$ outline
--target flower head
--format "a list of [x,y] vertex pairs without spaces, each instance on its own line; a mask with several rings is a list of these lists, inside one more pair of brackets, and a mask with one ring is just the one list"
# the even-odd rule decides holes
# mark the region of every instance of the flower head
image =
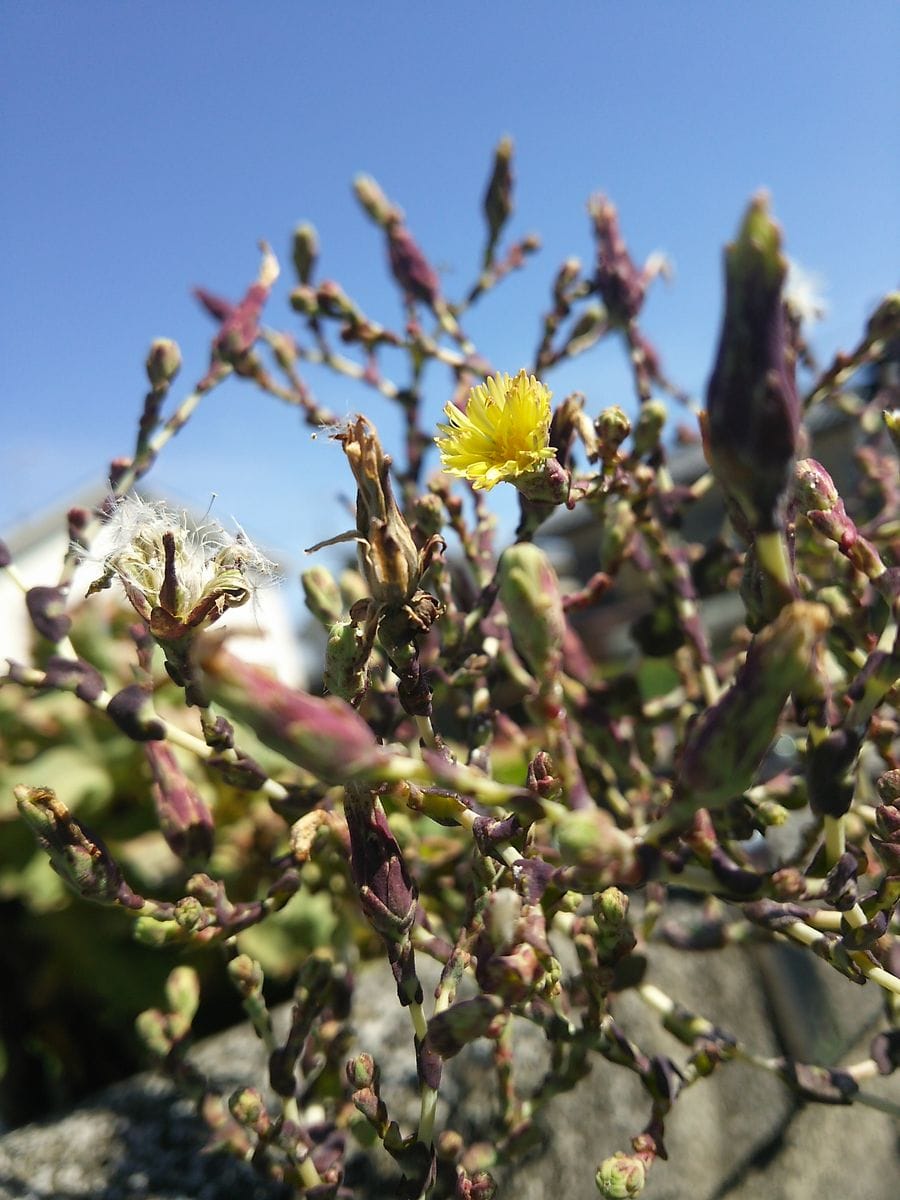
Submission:
[[449,423],[438,425],[443,436],[435,439],[441,454],[442,466],[447,473],[468,479],[477,490],[489,490],[502,481],[515,481],[518,477],[535,474],[555,455],[555,448],[548,445],[551,416],[550,401],[552,393],[539,381],[522,370],[513,378],[503,373],[493,376],[471,390],[465,413],[449,403],[444,410]]
[[119,501],[101,535],[104,575],[90,587],[88,595],[118,580],[136,611],[147,622],[153,636],[166,640],[177,639],[215,622],[227,609],[247,603],[262,580],[275,575],[275,567],[243,534],[229,535],[216,521],[194,528],[188,525],[185,513],[177,514],[161,502],[148,502],[132,495]]

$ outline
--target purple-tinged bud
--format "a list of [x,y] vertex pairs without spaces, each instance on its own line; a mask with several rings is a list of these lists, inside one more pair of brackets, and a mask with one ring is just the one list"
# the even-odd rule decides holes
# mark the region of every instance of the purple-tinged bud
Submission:
[[608,1200],[628,1200],[639,1195],[644,1189],[646,1178],[646,1168],[642,1159],[635,1156],[629,1156],[621,1151],[601,1163],[595,1175],[595,1182],[599,1193]]
[[153,795],[160,830],[173,853],[185,862],[209,859],[213,846],[214,823],[211,812],[197,790],[184,773],[171,749],[162,742],[147,742],[143,748],[154,776]]
[[302,285],[308,285],[312,278],[319,253],[319,245],[317,233],[314,227],[308,223],[304,223],[297,226],[294,232],[292,254],[294,264],[298,279]]
[[495,152],[492,172],[484,198],[484,211],[488,227],[488,242],[485,254],[485,265],[489,264],[493,257],[493,253],[502,231],[513,211],[512,193],[514,180],[512,168],[513,144],[511,137],[504,136],[497,145]]
[[836,818],[844,815],[851,807],[856,783],[854,769],[860,748],[860,735],[844,729],[837,729],[819,741],[810,743],[806,769],[806,780],[810,807],[818,815]]
[[[257,280],[249,287],[241,301],[234,305],[229,305],[223,312],[220,330],[213,341],[213,358],[238,368],[245,362],[259,335],[259,325],[263,309],[279,272],[278,261],[267,244],[261,243],[262,258]],[[209,308],[209,296],[200,289],[195,289],[195,294]]]
[[146,371],[148,379],[152,388],[157,391],[167,388],[174,380],[182,366],[182,358],[180,349],[177,343],[171,339],[161,338],[152,342],[146,361]]
[[427,1046],[446,1060],[458,1054],[464,1046],[482,1036],[490,1036],[498,1018],[502,1018],[506,1007],[504,1001],[498,996],[482,994],[468,1000],[457,1002],[442,1012],[432,1017],[428,1023]]
[[387,752],[381,748],[367,723],[348,703],[335,697],[321,698],[286,686],[263,669],[223,652],[218,652],[205,666],[213,689],[235,714],[251,724],[263,741],[274,745],[292,761],[311,772],[326,783],[342,783],[359,776],[375,775],[388,761]]
[[604,196],[599,194],[589,202],[589,212],[594,224],[594,234],[597,246],[597,263],[593,283],[594,290],[599,293],[605,305],[612,324],[627,326],[637,317],[643,305],[648,281],[647,273],[637,268],[628,251],[621,234],[616,207]]
[[493,995],[498,996],[508,1005],[520,1003],[533,994],[544,978],[544,969],[534,948],[525,942],[512,947],[509,953],[491,955],[483,964],[479,963],[478,978],[480,984]]
[[106,712],[121,731],[134,741],[143,742],[162,740],[166,735],[165,727],[156,715],[153,707],[152,698],[144,686],[140,684],[128,685],[113,696],[108,703]]
[[65,613],[66,597],[64,591],[58,587],[41,587],[30,588],[25,595],[26,608],[32,624],[38,633],[55,644],[68,636],[71,627],[71,618]]
[[346,785],[345,790],[345,810],[351,845],[351,868],[365,914],[373,928],[389,941],[400,942],[405,939],[414,921],[417,907],[417,888],[407,869],[399,844],[391,831],[381,804],[371,792],[355,785]]
[[487,1171],[479,1170],[470,1175],[466,1170],[458,1176],[455,1193],[456,1200],[493,1200],[497,1193],[497,1185],[491,1176]]
[[692,728],[678,768],[673,808],[687,815],[702,807],[718,807],[747,789],[774,736],[780,715],[789,695],[809,679],[815,648],[830,624],[828,610],[822,605],[798,600],[782,609],[777,618],[754,637],[746,658],[735,679],[715,704],[702,713]]
[[726,306],[716,361],[707,389],[707,452],[710,465],[726,497],[736,525],[749,541],[754,534],[779,531],[782,525],[784,501],[790,485],[799,434],[800,408],[786,335],[782,290],[788,263],[781,251],[781,233],[769,214],[767,198],[761,193],[751,202],[735,241],[725,250]]
[[[895,803],[886,802],[877,806],[875,813],[876,828],[884,839],[900,843],[900,806],[896,802],[900,797],[894,797]],[[890,774],[898,774],[898,772],[891,772]]]
[[143,908],[144,901],[134,893],[125,881],[120,869],[101,840],[90,833],[68,810],[51,789],[19,785],[13,789],[19,812],[50,859],[51,866],[67,886],[85,899],[102,904],[118,904],[131,909]]
[[104,679],[98,670],[90,664],[81,659],[74,660],[52,655],[47,661],[45,675],[45,686],[58,690],[72,691],[80,699],[91,704],[100,697],[105,688]]
[[562,781],[554,772],[554,765],[551,756],[544,751],[540,751],[529,764],[527,776],[527,788],[542,799],[557,800],[562,796]]
[[373,1088],[377,1090],[379,1075],[378,1069],[372,1056],[363,1052],[347,1062],[346,1068],[347,1078],[350,1085],[354,1090],[365,1088]]
[[825,467],[815,459],[805,458],[796,463],[794,481],[794,495],[800,510],[806,513],[813,509],[828,512],[839,506],[843,509],[842,501],[833,480]]
[[514,643],[535,678],[543,682],[557,674],[560,667],[565,629],[565,620],[558,578],[546,554],[533,543],[524,542],[512,545],[502,555],[498,571],[500,600],[506,612]]
[[439,305],[441,297],[439,277],[405,226],[398,221],[392,221],[387,225],[389,264],[395,279],[409,300],[420,300],[433,310]]
[[886,1076],[891,1074],[900,1067],[900,1029],[895,1028],[890,1030],[883,1031],[876,1035],[870,1046],[870,1054],[877,1067],[880,1075]]
[[316,566],[302,572],[301,579],[306,606],[312,614],[325,628],[329,629],[340,620],[343,614],[343,605],[339,586],[330,572],[325,567]]

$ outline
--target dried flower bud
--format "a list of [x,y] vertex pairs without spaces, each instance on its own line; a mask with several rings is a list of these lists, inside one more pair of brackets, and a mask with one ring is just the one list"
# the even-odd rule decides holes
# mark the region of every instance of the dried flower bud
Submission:
[[784,502],[790,483],[799,432],[800,408],[786,338],[782,289],[787,269],[778,227],[769,216],[767,198],[761,194],[752,201],[736,239],[726,250],[726,307],[716,361],[707,390],[707,449],[710,465],[726,497],[735,522],[745,537],[780,530]]
[[535,678],[542,681],[557,674],[561,663],[565,621],[558,578],[546,554],[533,543],[522,542],[512,545],[502,555],[498,570],[500,599],[506,612],[514,642]]
[[357,531],[323,541],[308,549],[308,553],[329,545],[353,539],[357,544],[360,569],[377,609],[402,606],[416,594],[422,569],[421,559],[408,525],[396,504],[389,476],[391,460],[383,451],[375,427],[365,418],[360,416],[334,436],[343,447],[357,483]]
[[51,789],[19,785],[13,789],[19,812],[50,859],[51,866],[67,886],[85,899],[102,904],[119,904],[132,909],[142,908],[144,901],[126,884],[119,867],[100,838],[93,835],[73,816]]

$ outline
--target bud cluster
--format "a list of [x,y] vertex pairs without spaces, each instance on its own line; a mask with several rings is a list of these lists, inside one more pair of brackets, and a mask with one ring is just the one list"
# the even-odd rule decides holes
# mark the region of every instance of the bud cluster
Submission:
[[[595,1060],[637,1079],[645,1112],[622,1151],[603,1127],[584,1177],[609,1198],[650,1194],[666,1157],[665,1123],[684,1092],[740,1061],[777,1079],[806,1102],[897,1106],[859,1084],[895,1070],[900,1014],[900,554],[897,395],[841,393],[857,368],[885,365],[900,336],[897,297],[880,304],[857,346],[799,392],[797,376],[813,370],[779,229],[762,194],[752,200],[726,252],[722,325],[699,432],[642,326],[646,292],[664,261],[635,265],[611,200],[597,195],[588,210],[597,253],[589,269],[570,256],[554,270],[532,357],[494,367],[468,336],[469,314],[539,247],[535,236],[507,237],[515,213],[512,140],[496,147],[483,200],[485,231],[475,276],[455,300],[396,205],[369,176],[356,179],[355,194],[385,247],[402,325],[373,321],[343,283],[321,278],[319,237],[308,223],[294,230],[288,327],[268,330],[261,319],[280,268],[270,249],[241,302],[196,293],[217,324],[208,373],[165,419],[182,356],[169,338],[151,344],[133,453],[113,463],[110,496],[97,513],[69,513],[70,547],[59,578],[22,590],[35,650],[0,679],[1,773],[33,838],[8,839],[20,861],[3,872],[4,896],[31,913],[89,900],[134,929],[133,950],[179,956],[159,1002],[138,1016],[138,1031],[152,1057],[194,1100],[216,1139],[268,1178],[311,1200],[350,1200],[350,1140],[380,1144],[394,1162],[397,1196],[485,1199],[517,1192],[515,1161],[540,1143],[539,1109],[584,1079]],[[248,538],[133,495],[132,488],[207,393],[229,376],[293,406],[311,427],[331,426],[355,496],[353,527],[314,545],[352,549],[342,572],[312,564],[301,577],[306,605],[325,649],[321,673],[298,688],[232,652],[225,613],[250,602],[275,569]],[[848,1067],[773,1058],[660,989],[661,944],[703,973],[702,954],[761,940],[789,941],[846,984],[884,992],[884,1018],[865,1061]],[[193,1018],[217,980],[234,991],[265,1051],[265,1072],[223,1092],[188,1056]],[[415,1081],[412,1122],[355,1031],[355,977],[374,956],[386,961],[409,1032],[405,1075]],[[465,1057],[489,1060],[497,1077],[494,1114],[480,1129],[443,1128],[447,1077]],[[305,377],[310,364],[366,389],[404,431],[392,454],[366,414],[335,422]],[[627,352],[632,398],[586,391],[553,397],[552,370],[612,344]],[[650,1052],[637,1042],[627,990],[678,1040],[680,1059]],[[528,1023],[550,1047],[540,1088],[524,1088],[517,1068],[520,1030]],[[816,444],[817,409],[840,427],[854,469]],[[519,526],[505,545],[491,504],[505,484],[515,489]],[[709,472],[689,474],[673,443],[702,439]],[[77,559],[103,564],[84,601],[72,592]],[[294,1004],[284,1025],[269,1007],[291,978]],[[0,544],[0,568],[21,584],[12,550]],[[103,953],[84,920],[92,964]],[[426,988],[423,959],[438,964]]]

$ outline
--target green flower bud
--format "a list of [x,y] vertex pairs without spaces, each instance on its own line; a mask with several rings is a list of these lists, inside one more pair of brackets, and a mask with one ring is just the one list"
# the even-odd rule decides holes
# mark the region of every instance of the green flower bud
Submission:
[[774,736],[782,710],[791,692],[809,680],[815,648],[831,622],[825,606],[799,600],[782,609],[777,618],[755,637],[746,658],[735,679],[717,703],[703,713],[692,728],[679,767],[673,806],[692,812],[701,807],[715,807],[742,793],[751,785],[754,774]]
[[142,916],[137,918],[133,926],[132,935],[135,941],[144,946],[155,949],[168,945],[185,941],[185,932],[181,925],[175,920],[167,920],[161,921],[148,916]]
[[612,406],[602,411],[596,421],[595,426],[601,445],[601,456],[604,461],[611,461],[616,455],[620,447],[631,432],[631,423],[624,410],[617,406]]
[[513,640],[535,678],[542,681],[557,674],[560,665],[565,627],[565,620],[557,575],[545,553],[532,543],[516,543],[504,552],[499,564],[499,596],[508,618]]
[[307,285],[302,285],[292,289],[289,298],[289,302],[293,310],[303,316],[315,316],[319,310],[319,299],[316,289]]
[[610,1200],[627,1200],[640,1194],[643,1190],[646,1179],[646,1169],[641,1159],[620,1152],[602,1162],[595,1176],[596,1186],[601,1195]]
[[149,1009],[140,1013],[135,1020],[135,1028],[140,1040],[154,1058],[165,1059],[171,1051],[173,1043],[169,1024],[166,1014],[157,1009]]
[[331,628],[326,646],[323,682],[327,691],[345,701],[352,703],[359,699],[366,690],[367,682],[366,664],[369,652],[363,632],[355,622],[349,620],[337,623]]
[[619,927],[626,921],[629,909],[629,897],[617,887],[609,887],[594,897],[593,906],[594,917],[597,922],[606,926]]
[[189,1026],[199,1006],[200,994],[199,978],[195,970],[188,966],[178,966],[170,973],[166,982],[166,997],[169,1010],[183,1017]]
[[642,457],[655,453],[658,449],[661,435],[667,416],[666,405],[660,400],[650,400],[643,404],[639,412],[633,440],[635,456]]
[[353,188],[356,198],[369,215],[377,224],[384,226],[391,222],[402,218],[400,210],[390,202],[374,179],[365,175],[358,175],[354,181]]
[[146,371],[149,382],[154,390],[160,390],[169,386],[178,374],[182,363],[180,348],[176,342],[170,339],[156,339],[151,345],[146,361]]
[[310,283],[319,252],[318,236],[315,229],[310,223],[304,223],[296,227],[293,238],[293,261],[298,278],[301,284],[305,285]]
[[339,586],[327,568],[320,566],[315,566],[301,573],[301,581],[306,605],[312,615],[328,630],[341,619],[343,612],[342,598]]

